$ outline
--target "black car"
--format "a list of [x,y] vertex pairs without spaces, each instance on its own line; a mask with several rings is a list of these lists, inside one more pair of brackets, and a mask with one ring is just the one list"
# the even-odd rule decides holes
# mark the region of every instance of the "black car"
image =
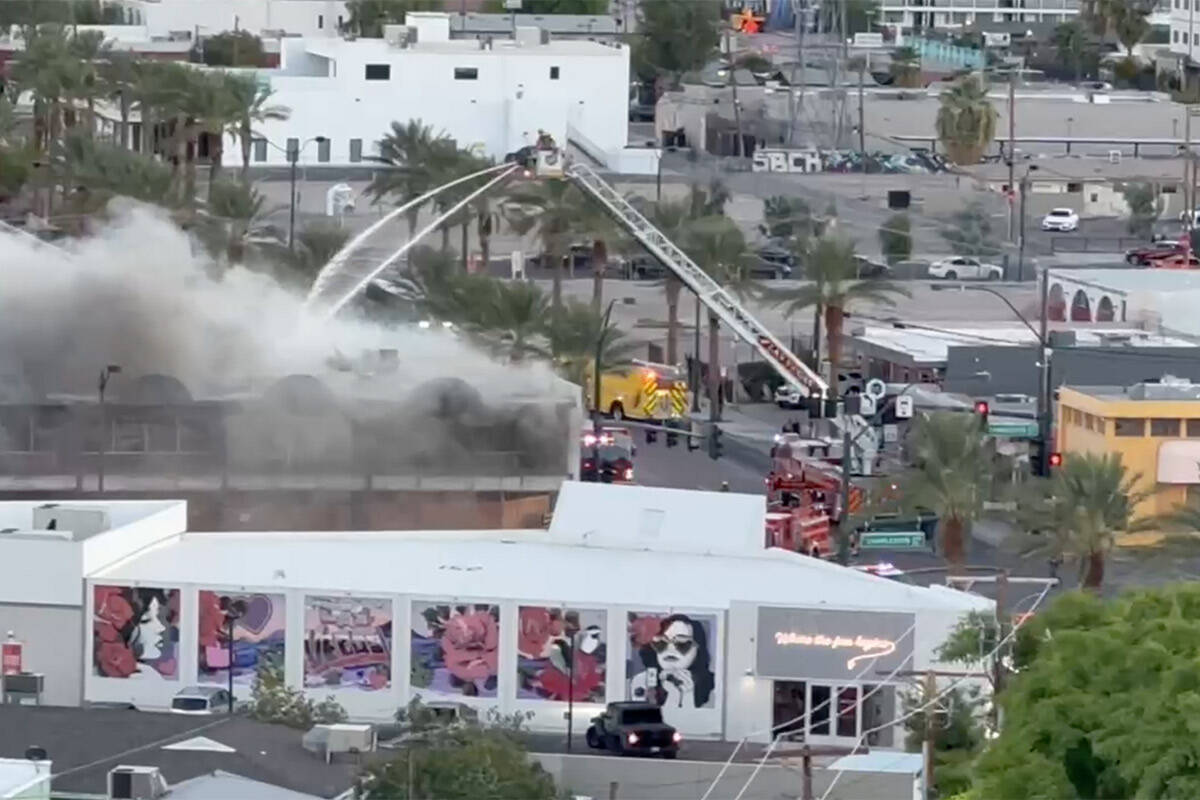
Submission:
[[588,747],[611,750],[622,755],[657,755],[667,759],[675,759],[682,738],[675,728],[663,722],[661,709],[656,705],[645,702],[624,701],[609,703],[604,713],[594,718],[586,733]]
[[752,264],[751,271],[754,275],[778,279],[790,277],[796,264],[796,260],[793,254],[785,248],[775,245],[769,244],[757,250],[757,260]]
[[863,256],[855,255],[854,258],[856,266],[857,277],[862,278],[890,278],[892,274],[892,270],[890,266],[885,263],[873,260]]

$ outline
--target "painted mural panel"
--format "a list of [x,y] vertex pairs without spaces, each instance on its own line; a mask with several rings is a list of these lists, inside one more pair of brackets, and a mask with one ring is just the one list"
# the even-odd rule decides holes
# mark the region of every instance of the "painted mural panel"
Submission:
[[654,702],[665,709],[674,708],[694,709],[715,707],[715,672],[717,668],[715,650],[716,616],[710,615],[666,614],[659,612],[628,612],[627,699]]
[[[534,699],[601,703],[605,701],[606,635],[606,611],[590,609],[566,609],[554,607],[522,606],[519,610],[518,661],[518,699]],[[572,665],[572,643],[574,643],[574,657]]]
[[384,598],[307,596],[305,600],[304,687],[310,688],[355,689],[365,691],[375,691],[389,688],[391,684],[392,601]]
[[[269,594],[243,594],[201,590],[198,594],[199,604],[198,627],[198,677],[200,682],[227,684],[231,668],[235,685],[251,685],[260,666],[275,665],[282,668],[284,662],[286,621],[284,596]],[[228,615],[233,615],[233,641],[230,649]]]
[[179,616],[180,591],[176,589],[95,585],[93,589],[93,670],[95,675],[107,678],[153,680],[178,680]]
[[410,646],[411,652],[411,684],[413,688],[445,694],[490,698],[497,696],[497,683],[499,648],[499,606],[484,604],[441,604],[415,600],[412,610]]

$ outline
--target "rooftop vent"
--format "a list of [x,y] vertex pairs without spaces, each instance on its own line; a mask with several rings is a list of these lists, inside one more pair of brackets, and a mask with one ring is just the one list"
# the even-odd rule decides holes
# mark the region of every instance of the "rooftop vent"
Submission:
[[107,797],[111,800],[156,800],[167,795],[168,786],[157,767],[133,766],[117,766],[108,773],[108,787]]

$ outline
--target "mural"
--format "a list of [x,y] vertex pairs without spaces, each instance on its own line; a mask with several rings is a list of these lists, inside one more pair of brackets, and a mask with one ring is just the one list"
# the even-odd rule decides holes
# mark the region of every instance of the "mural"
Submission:
[[155,680],[176,680],[178,676],[179,614],[179,589],[97,585],[93,587],[94,596],[93,619],[93,667],[95,675],[108,678]]
[[410,646],[411,650],[411,687],[439,693],[488,698],[497,696],[497,683],[499,644],[499,607],[495,605],[461,605],[438,604],[418,601],[413,603]]
[[[606,612],[602,610],[566,609],[523,605],[519,610],[517,699],[539,699],[550,700],[604,703],[605,699],[606,633]],[[572,664],[572,641],[576,646]]]
[[[260,666],[269,662],[279,664],[284,663],[286,621],[284,596],[280,595],[252,594],[228,594],[202,590],[198,593],[199,603],[198,632],[198,678],[200,682],[227,683],[232,668],[234,684],[251,685]],[[230,647],[227,613],[232,608],[234,615],[232,653]]]
[[305,603],[304,684],[305,688],[332,688],[374,691],[389,688],[391,680],[392,601],[380,598],[308,596]]
[[627,622],[629,644],[627,670],[627,697],[632,700],[646,700],[667,708],[711,708],[715,706],[714,689],[715,656],[710,647],[715,643],[716,617],[712,615],[696,615],[629,612]]

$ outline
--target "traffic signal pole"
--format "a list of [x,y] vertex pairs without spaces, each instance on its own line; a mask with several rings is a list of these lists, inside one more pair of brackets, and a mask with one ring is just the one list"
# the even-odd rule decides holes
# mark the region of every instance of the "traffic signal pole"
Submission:
[[1040,394],[1038,406],[1039,437],[1041,444],[1039,455],[1039,475],[1049,476],[1049,460],[1053,445],[1051,441],[1052,407],[1052,394],[1051,363],[1052,353],[1048,338],[1048,305],[1049,287],[1048,268],[1043,266],[1041,278],[1041,296],[1039,344],[1041,348],[1040,373]]

